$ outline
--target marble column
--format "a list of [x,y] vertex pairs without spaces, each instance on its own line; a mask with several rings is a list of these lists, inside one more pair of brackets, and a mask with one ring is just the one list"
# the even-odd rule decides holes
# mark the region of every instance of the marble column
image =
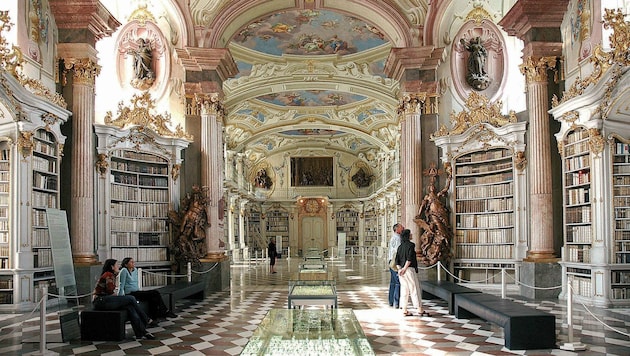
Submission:
[[401,155],[400,159],[401,165],[401,186],[405,188],[401,191],[401,222],[406,228],[411,230],[413,242],[418,246],[419,232],[419,227],[415,224],[413,220],[417,214],[422,197],[422,167],[421,142],[422,138],[421,121],[420,122],[422,110],[427,96],[422,92],[421,94],[406,95],[402,100],[399,109],[401,131],[400,150]]
[[202,262],[220,262],[228,258],[225,253],[224,228],[224,219],[225,203],[223,181],[224,168],[223,123],[225,111],[217,93],[205,95],[199,95],[197,99],[201,106],[201,185],[209,188],[208,192],[209,204],[207,210],[209,225],[206,232],[206,242],[207,254]]
[[530,224],[530,243],[526,261],[546,261],[557,258],[554,253],[552,192],[552,172],[550,152],[551,148],[550,129],[548,109],[548,78],[547,71],[556,68],[556,57],[540,57],[528,56],[520,67],[522,73],[526,76],[527,88],[527,104],[530,118],[529,129],[529,183],[530,197],[529,208],[531,221],[536,223]]
[[92,126],[94,121],[95,103],[94,85],[96,76],[100,73],[100,66],[93,60],[89,58],[64,58],[64,73],[72,72],[72,118],[71,173],[71,220],[70,231],[73,259],[75,264],[94,264],[98,262],[94,246],[94,175],[95,169],[93,157],[94,148]]

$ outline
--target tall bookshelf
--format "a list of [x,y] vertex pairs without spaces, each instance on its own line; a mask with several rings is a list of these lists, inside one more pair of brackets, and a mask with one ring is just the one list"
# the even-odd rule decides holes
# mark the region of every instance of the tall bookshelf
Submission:
[[507,267],[514,274],[515,264],[515,238],[514,167],[511,149],[498,147],[484,151],[477,151],[464,154],[455,159],[454,181],[455,185],[455,216],[454,267],[460,278],[479,282],[489,277],[488,283],[500,283],[500,276],[491,279],[488,270],[494,272]]
[[378,240],[379,223],[378,214],[378,210],[371,208],[365,212],[364,237],[364,243],[366,247],[373,247],[377,246]]
[[[281,236],[282,246],[282,254],[287,256],[289,244],[289,213],[283,209],[277,208],[273,208],[266,211],[266,218],[265,216],[267,243],[270,239],[274,239],[278,236]],[[277,246],[279,250],[281,246]],[[266,245],[262,248],[266,248]]]
[[337,232],[346,232],[346,247],[350,247],[359,246],[359,212],[348,208],[344,208],[336,212],[336,224]]
[[112,125],[95,124],[94,128],[98,139],[97,149],[98,153],[96,178],[97,190],[98,226],[97,231],[99,243],[98,253],[100,261],[111,257],[120,260],[126,257],[133,257],[137,266],[145,271],[142,282],[144,286],[160,286],[168,283],[166,275],[170,272],[172,261],[170,250],[172,239],[168,218],[168,211],[178,209],[180,193],[178,173],[181,162],[181,152],[190,142],[182,137],[172,137],[163,133],[159,135],[150,125],[141,129],[134,125],[127,127],[116,127]]
[[618,138],[613,138],[610,147],[612,159],[612,194],[613,222],[612,226],[613,232],[613,246],[611,258],[612,265],[611,270],[610,298],[615,302],[620,301],[626,301],[630,300],[630,141],[625,140]]
[[10,237],[10,194],[9,194],[11,179],[11,163],[10,159],[11,147],[10,142],[4,140],[0,142],[0,304],[13,304],[13,274],[9,271],[11,267],[11,249],[12,249]]
[[262,251],[266,247],[263,236],[261,232],[261,212],[254,210],[250,210],[246,226],[247,239],[246,240],[246,245],[250,250],[250,254],[252,254],[256,251]]

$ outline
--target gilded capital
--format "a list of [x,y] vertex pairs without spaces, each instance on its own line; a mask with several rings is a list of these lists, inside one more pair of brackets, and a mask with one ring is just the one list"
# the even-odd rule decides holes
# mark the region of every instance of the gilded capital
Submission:
[[423,110],[427,96],[427,92],[422,92],[424,93],[408,94],[404,95],[400,102],[398,109],[398,115],[415,114],[421,114]]
[[101,66],[89,58],[66,58],[64,61],[64,69],[62,75],[64,85],[67,83],[66,74],[71,71],[73,71],[73,79],[75,83],[90,85],[94,86],[96,76],[100,75]]
[[195,100],[200,106],[202,116],[203,115],[212,115],[216,116],[218,120],[222,120],[226,113],[225,108],[220,98],[219,93],[212,93],[208,94],[195,94]]
[[547,70],[557,70],[556,66],[557,64],[557,58],[549,56],[547,57],[540,57],[528,56],[524,61],[524,63],[519,66],[521,73],[525,75],[527,83],[542,82],[547,83],[548,79]]

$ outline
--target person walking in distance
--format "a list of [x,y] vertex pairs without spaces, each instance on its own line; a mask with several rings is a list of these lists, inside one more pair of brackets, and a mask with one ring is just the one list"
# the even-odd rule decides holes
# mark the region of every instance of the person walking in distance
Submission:
[[269,272],[272,273],[277,273],[275,270],[275,265],[277,254],[276,245],[273,239],[274,238],[272,238],[269,243],[268,248],[268,254],[270,261],[270,265]]
[[[392,268],[392,262],[396,257],[397,250],[401,243],[400,234],[404,229],[403,225],[399,223],[393,224],[393,232],[391,237],[389,241],[388,250],[388,262],[390,273],[389,295],[388,296],[389,305],[397,309],[399,308],[400,290],[400,282],[398,274],[398,271]],[[395,262],[393,265],[395,266]]]

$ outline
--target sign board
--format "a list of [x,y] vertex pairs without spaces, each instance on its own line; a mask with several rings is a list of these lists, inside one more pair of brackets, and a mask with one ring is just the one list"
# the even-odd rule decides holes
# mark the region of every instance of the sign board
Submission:
[[76,283],[70,241],[66,212],[62,210],[49,208],[45,210],[52,252],[53,263],[55,275],[55,281],[58,288],[75,287]]
[[341,258],[341,256],[345,256],[346,242],[346,232],[339,232],[338,231],[337,236],[338,242],[337,240],[338,248],[338,254]]

